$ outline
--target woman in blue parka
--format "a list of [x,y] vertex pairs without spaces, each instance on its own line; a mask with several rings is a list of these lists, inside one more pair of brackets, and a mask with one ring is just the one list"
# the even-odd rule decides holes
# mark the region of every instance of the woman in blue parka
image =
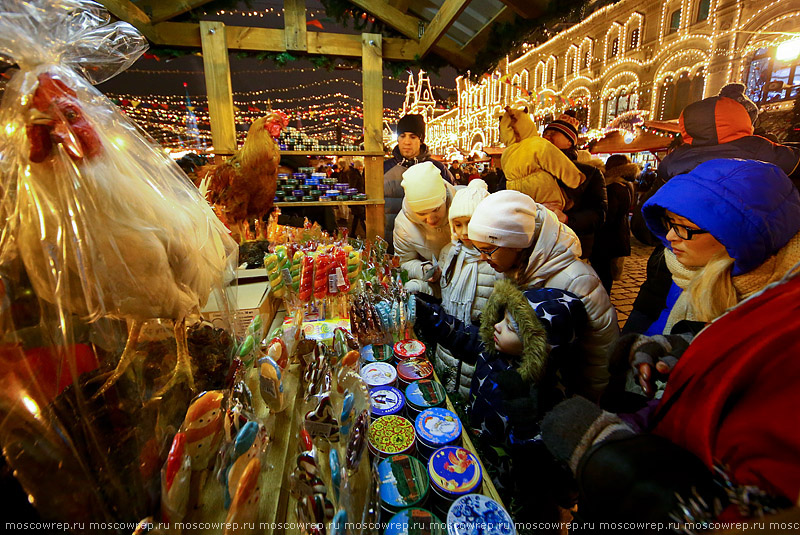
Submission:
[[775,165],[751,160],[717,159],[702,163],[689,173],[675,176],[644,204],[642,211],[647,226],[666,246],[664,253],[673,281],[672,298],[656,323],[663,322],[663,333],[667,335],[678,322],[685,320],[707,323],[719,316],[726,310],[770,283],[778,280],[800,260],[800,196],[785,172]]

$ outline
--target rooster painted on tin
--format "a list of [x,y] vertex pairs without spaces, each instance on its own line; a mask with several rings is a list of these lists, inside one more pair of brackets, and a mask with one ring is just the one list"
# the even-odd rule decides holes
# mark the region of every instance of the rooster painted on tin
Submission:
[[16,161],[15,187],[17,211],[5,230],[17,248],[38,297],[64,312],[62,323],[73,313],[89,323],[104,317],[130,320],[128,338],[115,370],[98,392],[98,396],[112,386],[141,355],[135,350],[144,321],[158,318],[173,319],[178,358],[174,369],[155,398],[182,381],[194,387],[185,324],[186,317],[204,306],[213,287],[221,287],[234,262],[236,246],[221,223],[178,167],[149,141],[98,92],[71,70],[54,67],[20,74],[8,84],[7,102],[18,103],[16,115],[9,115],[10,107],[3,110],[3,118],[24,127],[24,134],[10,139],[8,156]]
[[273,111],[254,121],[250,127],[244,144],[233,156],[219,164],[209,164],[197,170],[197,178],[206,183],[206,198],[212,204],[218,206],[226,223],[232,227],[238,227],[238,232],[243,239],[246,234],[243,230],[254,220],[259,220],[268,214],[272,209],[277,186],[277,176],[280,159],[280,153],[275,139],[289,122],[287,116],[279,111]]

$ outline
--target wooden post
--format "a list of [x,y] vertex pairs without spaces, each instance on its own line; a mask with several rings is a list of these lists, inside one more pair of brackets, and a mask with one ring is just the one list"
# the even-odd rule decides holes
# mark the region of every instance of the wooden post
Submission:
[[287,50],[302,51],[307,50],[306,8],[305,4],[305,0],[284,0],[284,7],[285,43]]
[[237,148],[233,102],[228,52],[225,33],[225,27],[223,23],[214,21],[200,21],[200,28],[204,68],[213,146],[217,155],[232,155]]
[[[383,152],[382,130],[383,118],[383,99],[382,36],[378,34],[370,34],[364,33],[362,37],[362,76],[364,148],[367,153]],[[382,201],[384,197],[383,176],[383,157],[371,156],[365,156],[365,192],[370,200]],[[369,239],[384,235],[384,208],[383,204],[366,205],[366,232]]]

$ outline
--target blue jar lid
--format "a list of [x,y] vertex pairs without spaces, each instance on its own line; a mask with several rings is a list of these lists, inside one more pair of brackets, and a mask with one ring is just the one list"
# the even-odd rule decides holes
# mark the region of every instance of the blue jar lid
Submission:
[[417,507],[412,507],[401,511],[393,516],[390,520],[384,531],[384,535],[409,535],[413,534],[426,535],[447,535],[443,522],[436,515],[425,509]]
[[305,173],[296,172],[292,174],[293,178],[298,179],[303,179],[306,177],[306,173]]
[[447,515],[448,535],[477,535],[485,533],[491,533],[497,535],[516,535],[516,530],[511,516],[497,502],[486,496],[478,494],[468,494],[457,499],[451,506]]
[[445,495],[455,497],[474,492],[479,489],[482,482],[482,470],[477,457],[471,452],[464,448],[453,446],[446,446],[435,451],[431,456],[428,463],[428,469],[432,484]]
[[460,420],[456,414],[444,408],[436,407],[422,411],[416,418],[415,423],[415,431],[418,437],[426,443],[435,446],[443,446],[452,443],[458,439],[461,435],[462,428]]
[[407,402],[410,406],[419,410],[438,406],[444,403],[446,395],[444,387],[439,383],[435,381],[426,379],[413,382],[406,387],[405,394]]
[[395,387],[387,386],[381,386],[370,390],[371,406],[372,416],[377,417],[396,414],[402,411],[405,405],[405,400],[401,391]]
[[427,494],[429,486],[428,476],[424,466],[420,461],[408,455],[400,454],[389,457],[378,464],[378,474],[381,486],[379,491],[381,502],[391,508],[399,509],[415,505],[423,501]]

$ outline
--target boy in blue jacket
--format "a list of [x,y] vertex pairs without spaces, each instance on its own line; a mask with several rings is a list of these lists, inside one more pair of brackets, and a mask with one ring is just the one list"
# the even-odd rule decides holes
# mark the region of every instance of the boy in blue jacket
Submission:
[[[466,324],[444,312],[441,307],[424,301],[419,294],[416,328],[421,339],[440,344],[458,358],[475,366],[467,409],[471,426],[481,445],[485,455],[499,452],[497,460],[490,455],[485,458],[497,471],[495,482],[503,495],[513,495],[520,505],[536,518],[542,519],[541,508],[544,500],[531,490],[532,476],[538,478],[556,469],[537,437],[542,416],[565,396],[560,384],[566,385],[568,391],[571,380],[567,372],[570,362],[580,348],[574,342],[587,323],[586,311],[579,298],[563,290],[546,288],[521,291],[508,280],[496,281],[494,290],[482,314],[480,327]],[[551,495],[558,493],[544,485],[537,485]]]

